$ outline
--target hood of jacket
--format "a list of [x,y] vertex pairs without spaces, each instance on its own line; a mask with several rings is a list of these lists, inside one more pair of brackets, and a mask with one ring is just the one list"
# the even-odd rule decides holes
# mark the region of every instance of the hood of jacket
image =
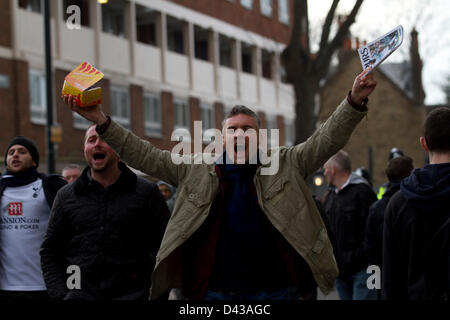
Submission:
[[351,173],[348,180],[347,181],[342,187],[340,190],[335,189],[337,193],[343,190],[347,187],[351,185],[360,184],[365,184],[369,186],[370,186],[366,179],[354,173]]
[[450,163],[444,163],[442,164],[432,164],[426,165],[422,168],[415,169],[410,176],[401,182],[401,190],[404,196],[411,204],[420,209],[428,209],[442,206],[446,202],[448,203],[450,195]]

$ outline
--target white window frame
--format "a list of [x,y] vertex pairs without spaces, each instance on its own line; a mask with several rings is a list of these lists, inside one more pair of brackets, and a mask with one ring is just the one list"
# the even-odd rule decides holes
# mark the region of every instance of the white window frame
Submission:
[[[110,91],[111,89],[111,103],[110,101],[111,109],[111,118],[115,121],[120,124],[127,129],[131,129],[130,112],[130,100],[129,91],[127,87],[122,86],[112,85]],[[122,99],[115,99],[114,94],[116,93],[122,96],[122,94],[126,96],[126,104],[124,107],[122,104]],[[118,110],[120,110],[120,115],[114,114],[113,113],[115,106],[113,106],[114,103],[118,103]],[[123,117],[124,111],[126,115]]]
[[272,17],[273,15],[273,0],[260,0],[260,6],[261,14],[267,17]]
[[242,6],[246,8],[251,10],[253,7],[253,0],[240,0],[241,7]]
[[[152,92],[144,92],[144,119],[145,135],[149,137],[162,138],[162,112],[161,99],[159,94]],[[156,119],[148,120],[148,112],[153,112],[152,108],[156,108],[155,107],[159,110],[157,111],[159,118],[154,121]],[[150,104],[146,104],[146,100],[149,101]]]
[[[177,131],[178,135],[182,137],[182,141],[187,142],[191,142],[190,129],[190,111],[189,100],[186,98],[182,98],[178,97],[173,99],[174,115],[174,130]],[[180,104],[185,109],[182,112],[181,118],[185,118],[186,122],[181,124],[177,123],[177,120],[180,116]]]
[[[190,112],[189,103],[188,99],[180,98],[174,98],[173,102],[174,108],[174,129],[186,129],[190,130]],[[185,117],[186,122],[181,124],[177,123],[177,119],[179,119],[180,113],[179,115],[180,110],[178,106],[183,105],[185,110],[184,109],[185,114],[180,116],[183,118]]]
[[[29,84],[30,106],[30,119],[33,124],[46,125],[47,112],[46,85],[46,79],[44,71],[36,69],[29,69]],[[33,104],[33,100],[31,89],[32,91],[32,81],[37,80],[39,85],[38,91],[40,92],[39,103]],[[38,77],[36,79],[32,79],[32,77]]]
[[[288,0],[278,0],[278,20],[282,23],[288,25],[289,25],[290,15],[290,1]],[[286,5],[282,5],[283,2]],[[284,13],[283,11],[284,9]]]

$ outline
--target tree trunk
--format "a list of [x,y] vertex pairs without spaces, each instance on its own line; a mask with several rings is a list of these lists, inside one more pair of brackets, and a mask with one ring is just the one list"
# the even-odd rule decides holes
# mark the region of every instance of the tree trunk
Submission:
[[296,119],[295,123],[296,137],[296,144],[306,141],[316,128],[317,117],[315,113],[316,108],[315,103],[315,97],[318,91],[318,81],[312,77],[307,77],[307,76],[295,82],[294,86],[296,101],[295,107],[296,111]]

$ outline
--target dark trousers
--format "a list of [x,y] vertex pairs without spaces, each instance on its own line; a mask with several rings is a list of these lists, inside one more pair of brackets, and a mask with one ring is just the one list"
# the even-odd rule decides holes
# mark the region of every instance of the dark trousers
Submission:
[[39,301],[37,300],[43,301],[50,300],[47,291],[10,291],[0,290],[0,301]]

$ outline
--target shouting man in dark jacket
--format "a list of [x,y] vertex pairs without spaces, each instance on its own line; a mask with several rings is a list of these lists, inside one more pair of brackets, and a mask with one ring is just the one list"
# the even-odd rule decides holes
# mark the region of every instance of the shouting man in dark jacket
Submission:
[[419,169],[415,169],[411,175],[401,183],[400,190],[391,198],[385,213],[383,244],[382,291],[384,299],[418,300],[427,299],[448,299],[449,289],[449,245],[450,183],[450,108],[438,108],[429,113],[425,121],[424,130],[424,136],[419,138],[422,147],[429,155],[430,163]]
[[[84,148],[85,157],[89,166],[83,170],[81,177],[73,183],[64,188],[58,194],[52,211],[48,230],[41,248],[41,257],[43,273],[50,297],[54,299],[77,300],[89,300],[93,299],[104,300],[139,300],[148,299],[151,279],[151,272],[169,217],[169,212],[166,204],[156,185],[136,176],[125,164],[119,161],[119,157],[96,133],[95,126],[91,126],[86,132]],[[79,270],[80,284],[67,287],[67,270]]]
[[38,150],[34,142],[25,137],[19,136],[11,140],[6,150],[5,159],[6,171],[1,178],[0,189],[1,218],[0,223],[0,300],[39,300],[48,298],[40,264],[39,249],[46,230],[51,208],[57,192],[66,182],[60,177],[56,175],[46,175],[38,172],[39,158]]
[[370,205],[376,200],[376,195],[369,186],[365,179],[351,172],[351,163],[348,154],[341,150],[327,161],[324,165],[324,174],[328,183],[336,187],[335,191],[328,194],[325,204],[325,212],[330,224],[330,238],[332,242],[339,270],[339,274],[335,284],[341,300],[370,300],[376,298],[376,292],[368,290],[366,283],[368,276],[366,272],[367,260],[364,250],[363,243],[367,217]]

